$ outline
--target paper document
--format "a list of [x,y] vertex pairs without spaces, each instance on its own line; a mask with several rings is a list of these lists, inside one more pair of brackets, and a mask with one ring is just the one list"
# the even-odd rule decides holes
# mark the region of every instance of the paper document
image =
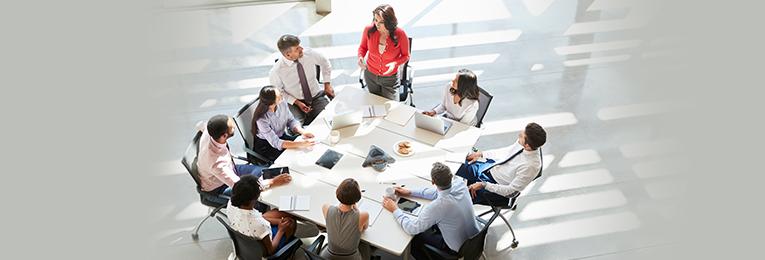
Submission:
[[370,105],[363,108],[364,112],[363,118],[364,117],[379,117],[387,115],[387,113],[385,105]]
[[381,204],[370,200],[365,198],[361,198],[363,199],[358,203],[358,207],[360,212],[368,212],[369,214],[369,226],[372,226],[375,222],[380,214],[383,208]]
[[402,126],[405,126],[414,115],[417,112],[415,108],[407,105],[399,104],[392,109],[385,118],[387,120]]
[[445,161],[450,162],[462,164],[463,163],[466,161],[467,154],[463,153],[448,153],[446,156]]
[[291,196],[281,196],[279,202],[278,207],[280,211],[306,211],[310,209],[310,196],[299,196],[293,195]]

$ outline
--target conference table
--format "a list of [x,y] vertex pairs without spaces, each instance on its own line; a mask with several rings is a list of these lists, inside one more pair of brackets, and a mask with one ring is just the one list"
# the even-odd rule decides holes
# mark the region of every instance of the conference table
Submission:
[[[310,200],[309,211],[289,211],[294,215],[326,227],[326,223],[321,209],[323,204],[338,205],[335,193],[336,188],[345,178],[353,178],[358,182],[362,191],[361,209],[371,209],[379,212],[370,212],[370,226],[362,235],[361,239],[373,246],[399,256],[405,253],[412,237],[404,232],[392,214],[381,207],[385,189],[394,185],[407,188],[418,188],[433,187],[430,178],[430,170],[434,162],[445,162],[455,173],[459,166],[454,159],[469,153],[481,134],[481,130],[475,127],[452,121],[452,125],[446,134],[442,135],[415,127],[414,113],[420,113],[415,108],[371,94],[359,87],[348,86],[336,91],[336,96],[306,129],[315,135],[316,145],[305,149],[286,149],[271,167],[289,167],[292,179],[289,184],[268,189],[261,194],[261,201],[277,208],[282,196],[308,196]],[[326,119],[330,119],[335,115],[365,109],[371,105],[384,105],[388,109],[387,116],[364,118],[361,124],[339,129],[341,139],[335,145],[329,142],[331,127]],[[376,145],[397,160],[380,173],[371,167],[361,167],[372,145]],[[315,164],[328,148],[342,154],[341,158],[331,170]],[[398,141],[409,141],[414,152],[406,156],[400,156],[393,152]],[[430,201],[419,199],[413,199],[425,206]]]

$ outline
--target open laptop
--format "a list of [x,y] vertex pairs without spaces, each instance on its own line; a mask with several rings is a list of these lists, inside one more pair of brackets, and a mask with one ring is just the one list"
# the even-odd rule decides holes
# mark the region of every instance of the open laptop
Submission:
[[335,130],[354,125],[357,125],[361,123],[363,119],[363,115],[361,111],[357,111],[355,112],[348,112],[336,115],[332,117],[332,119],[327,121],[327,122],[332,130]]
[[445,135],[448,131],[452,125],[452,122],[443,119],[439,116],[432,117],[418,112],[415,115],[415,121],[416,127],[431,131],[437,133],[441,135]]

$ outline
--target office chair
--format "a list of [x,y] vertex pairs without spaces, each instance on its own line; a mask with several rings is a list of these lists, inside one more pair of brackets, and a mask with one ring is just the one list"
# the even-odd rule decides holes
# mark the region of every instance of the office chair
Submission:
[[181,162],[188,172],[196,184],[196,188],[197,192],[200,196],[200,202],[204,205],[208,207],[208,215],[197,224],[191,235],[193,240],[198,240],[198,232],[201,226],[208,218],[212,217],[228,204],[229,197],[224,195],[207,192],[202,190],[197,167],[197,157],[199,149],[199,142],[203,132],[198,131],[193,139],[191,144],[187,147]]
[[[512,227],[507,219],[501,213],[502,210],[511,210],[515,211],[517,207],[517,199],[520,195],[520,192],[516,192],[509,195],[509,203],[506,205],[497,205],[493,203],[489,203],[495,205],[486,205],[491,207],[491,209],[484,212],[477,216],[481,217],[489,213],[494,212],[494,216],[498,215],[505,222],[511,233],[513,237],[513,241],[511,244],[511,248],[514,249],[518,246],[519,242],[517,241]],[[540,169],[538,175],[531,181],[534,181],[542,176],[543,164],[543,159],[541,147],[539,148],[540,158]]]
[[256,98],[256,99],[246,104],[238,111],[234,121],[241,136],[244,141],[244,149],[247,155],[247,160],[256,164],[263,166],[270,166],[273,162],[263,155],[254,151],[254,144],[255,138],[252,132],[252,119],[256,105],[260,98]]
[[323,260],[326,259],[320,256],[320,252],[323,246],[323,243],[325,239],[325,235],[320,235],[320,236],[316,238],[312,244],[306,248],[303,248],[303,256],[304,256],[306,260]]
[[[402,67],[401,65],[398,75],[400,81],[399,94],[399,101],[409,105],[415,107],[414,100],[413,102],[414,97],[412,85],[413,75],[413,68],[409,64],[408,60]],[[363,76],[363,69],[359,75],[359,82],[362,88],[366,87]],[[409,42],[410,59],[411,61],[412,38],[410,37],[408,38]]]
[[[261,260],[267,254],[262,240],[258,240],[252,237],[243,234],[233,229],[229,224],[227,220],[225,220],[219,216],[217,216],[218,221],[225,227],[234,245],[234,254],[238,260]],[[293,237],[289,242],[272,255],[264,258],[270,260],[276,260],[291,259],[292,257],[303,243],[298,239]]]
[[487,92],[487,91],[482,88],[479,87],[479,108],[477,112],[477,122],[475,126],[478,128],[480,128],[483,122],[483,120],[488,110],[490,104],[493,98],[493,96]]
[[476,217],[476,220],[483,224],[483,228],[476,234],[471,237],[462,244],[456,257],[430,245],[425,244],[425,252],[429,259],[433,260],[434,259],[457,260],[457,259],[474,260],[479,259],[483,254],[486,237],[491,224],[499,215],[495,213],[488,221],[485,221],[479,217]]

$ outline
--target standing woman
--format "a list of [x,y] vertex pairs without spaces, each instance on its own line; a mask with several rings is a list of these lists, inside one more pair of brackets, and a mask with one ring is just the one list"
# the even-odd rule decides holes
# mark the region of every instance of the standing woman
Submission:
[[[358,51],[358,64],[364,71],[364,78],[370,93],[385,97],[389,99],[398,101],[397,95],[397,89],[400,85],[397,75],[399,66],[405,64],[410,58],[408,37],[404,31],[397,27],[397,20],[393,9],[390,5],[384,4],[374,9],[373,14],[373,24],[366,27],[363,32],[361,42]],[[367,57],[366,63],[363,59]]]
[[477,84],[477,77],[471,70],[465,69],[460,69],[452,81],[446,84],[442,102],[430,111],[425,111],[422,113],[431,116],[438,114],[442,114],[446,117],[453,120],[470,125],[476,125],[477,121],[477,113],[479,106],[479,88]]
[[272,86],[266,86],[261,89],[259,96],[259,101],[253,115],[252,128],[252,133],[255,138],[253,150],[273,161],[282,153],[284,149],[303,148],[311,146],[315,143],[309,140],[295,141],[296,137],[287,134],[286,129],[290,129],[292,133],[302,135],[307,139],[312,139],[314,135],[304,130],[299,122],[290,111],[287,103],[283,100],[281,92],[276,88]]

